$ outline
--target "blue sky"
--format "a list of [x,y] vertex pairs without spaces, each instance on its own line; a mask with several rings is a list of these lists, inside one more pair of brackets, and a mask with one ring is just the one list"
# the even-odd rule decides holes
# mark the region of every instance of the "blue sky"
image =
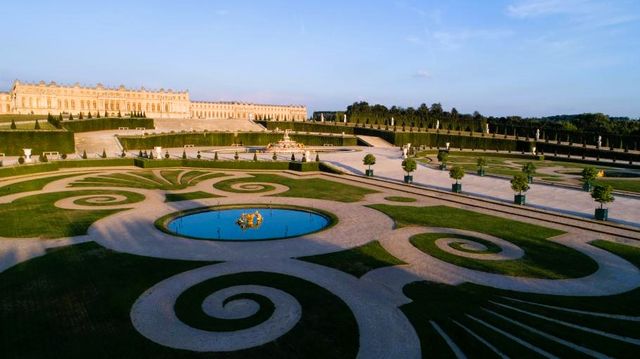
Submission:
[[103,2],[77,1],[22,1],[4,2],[0,8],[0,22],[4,31],[0,61],[0,89],[7,90],[14,79],[93,85],[98,82],[111,86],[188,89],[193,99],[307,104],[310,111],[340,109],[358,100],[389,105],[416,106],[422,103],[441,102],[445,108],[455,107],[461,112],[479,111],[486,115],[546,115],[566,113],[599,112],[640,118],[640,0],[601,1],[597,0],[370,1],[117,1]]

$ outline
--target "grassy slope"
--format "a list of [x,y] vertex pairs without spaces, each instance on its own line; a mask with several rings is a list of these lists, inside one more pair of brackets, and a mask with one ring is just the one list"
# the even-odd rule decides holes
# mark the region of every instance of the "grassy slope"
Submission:
[[233,190],[230,186],[236,183],[253,182],[268,182],[280,184],[289,187],[289,191],[276,195],[284,197],[291,197],[314,198],[344,202],[356,202],[362,199],[366,194],[375,193],[375,191],[359,187],[348,185],[327,180],[314,178],[308,179],[293,179],[277,175],[267,174],[254,174],[252,178],[244,178],[219,182],[214,185],[215,188],[230,192],[240,192],[249,193],[249,191],[241,191]]
[[632,192],[640,193],[640,179],[621,179],[605,178],[601,178],[594,182],[598,184],[610,185],[616,190],[620,190]]
[[443,206],[423,207],[418,208],[405,206],[373,205],[372,207],[381,211],[392,217],[399,227],[414,225],[457,228],[485,233],[511,242],[517,245],[525,251],[525,255],[521,259],[510,261],[484,261],[461,257],[442,251],[433,244],[434,237],[427,235],[419,235],[414,237],[413,242],[418,248],[435,257],[460,266],[490,272],[512,275],[545,278],[568,278],[584,276],[594,272],[597,268],[597,264],[587,256],[569,248],[549,241],[546,239],[564,233],[557,230],[460,209]]

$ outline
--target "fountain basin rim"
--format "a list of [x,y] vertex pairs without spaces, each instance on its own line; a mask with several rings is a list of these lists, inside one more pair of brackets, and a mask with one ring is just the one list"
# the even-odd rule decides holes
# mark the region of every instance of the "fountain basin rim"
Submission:
[[248,203],[236,204],[218,205],[198,207],[190,209],[170,213],[159,218],[154,223],[155,227],[159,230],[167,234],[177,237],[181,237],[186,239],[197,240],[221,242],[230,242],[247,243],[240,241],[235,241],[226,239],[204,238],[175,233],[168,228],[168,224],[172,221],[182,217],[205,212],[213,212],[221,210],[244,208],[284,209],[307,212],[315,214],[326,218],[328,222],[327,225],[318,230],[299,235],[295,235],[275,238],[255,239],[247,242],[255,242],[281,240],[302,237],[327,230],[335,226],[339,221],[338,217],[333,213],[323,210],[301,206],[282,204]]

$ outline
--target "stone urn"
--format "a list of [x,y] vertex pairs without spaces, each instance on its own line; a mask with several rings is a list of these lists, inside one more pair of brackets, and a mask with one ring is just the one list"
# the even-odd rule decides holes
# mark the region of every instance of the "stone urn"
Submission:
[[32,162],[31,155],[32,157],[32,149],[30,148],[24,148],[23,150],[25,162],[30,163],[28,162]]

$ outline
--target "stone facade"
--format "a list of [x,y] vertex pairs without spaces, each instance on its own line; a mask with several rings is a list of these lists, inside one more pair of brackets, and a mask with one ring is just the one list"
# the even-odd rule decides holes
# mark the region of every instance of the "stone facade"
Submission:
[[126,115],[134,111],[146,113],[146,117],[182,119],[194,118],[207,119],[258,119],[303,120],[307,117],[306,106],[288,105],[266,105],[237,102],[202,102],[190,100],[188,91],[161,90],[153,91],[142,88],[138,90],[128,89],[123,86],[116,88],[109,88],[99,84],[94,87],[84,87],[77,84],[70,86],[59,85],[54,82],[25,83],[15,81],[9,93],[0,93],[0,114],[32,114],[45,115],[49,113],[56,115],[60,113],[78,115],[82,113],[86,116],[90,111],[94,116],[98,111],[102,116],[106,111],[110,115],[121,114]]

